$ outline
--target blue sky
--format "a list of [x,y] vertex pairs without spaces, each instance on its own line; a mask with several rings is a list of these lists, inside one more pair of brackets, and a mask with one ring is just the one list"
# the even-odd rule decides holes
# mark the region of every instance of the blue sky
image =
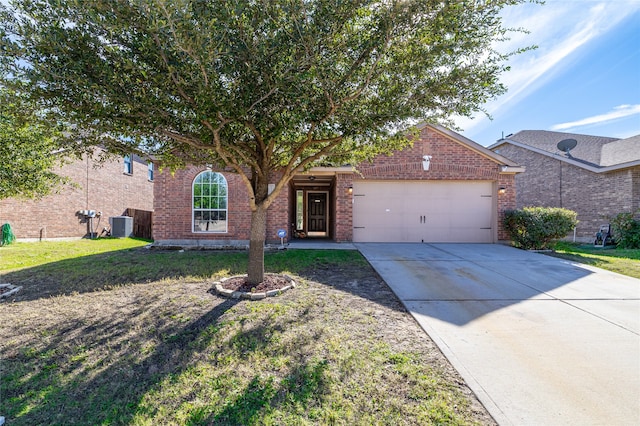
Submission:
[[493,122],[480,113],[474,120],[458,119],[456,123],[464,136],[484,146],[490,145],[503,136],[523,130],[546,130],[623,138],[640,134],[640,0],[547,0],[545,5],[529,4],[510,7],[504,10],[505,26],[529,29],[529,34],[513,34],[510,41],[497,46],[500,51],[510,51],[515,47],[537,45],[538,49],[513,57],[510,61],[511,71],[504,74],[502,80],[510,89],[506,94],[486,104],[485,108],[493,118]]

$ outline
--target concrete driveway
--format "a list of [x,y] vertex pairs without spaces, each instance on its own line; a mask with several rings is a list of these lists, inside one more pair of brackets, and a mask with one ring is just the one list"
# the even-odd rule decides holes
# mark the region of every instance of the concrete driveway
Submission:
[[356,244],[359,250],[388,284],[423,328],[437,344],[500,425],[640,425],[640,280],[546,256],[501,245],[479,244]]

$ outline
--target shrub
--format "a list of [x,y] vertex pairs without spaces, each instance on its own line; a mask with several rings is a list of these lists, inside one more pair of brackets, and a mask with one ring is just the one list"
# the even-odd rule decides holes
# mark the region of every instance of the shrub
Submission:
[[614,241],[616,242],[618,248],[629,249],[640,249],[640,221],[634,219],[634,213],[620,213],[611,219],[611,229]]
[[568,209],[560,208],[534,207],[524,207],[526,208],[515,210],[509,210],[505,212],[504,221],[504,226],[515,246],[524,249],[547,249],[552,241],[565,237],[577,224],[577,213]]

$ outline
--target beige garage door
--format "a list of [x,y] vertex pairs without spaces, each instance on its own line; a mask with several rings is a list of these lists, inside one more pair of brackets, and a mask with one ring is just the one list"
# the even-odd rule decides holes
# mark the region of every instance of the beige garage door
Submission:
[[493,184],[489,181],[458,181],[452,182],[424,181],[394,182],[378,181],[354,182],[353,191],[353,238],[355,242],[460,242],[489,243],[494,242],[493,221],[493,206],[495,199],[492,195]]

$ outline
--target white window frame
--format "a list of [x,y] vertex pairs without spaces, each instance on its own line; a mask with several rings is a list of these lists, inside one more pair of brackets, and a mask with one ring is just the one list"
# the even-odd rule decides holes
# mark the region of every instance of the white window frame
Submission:
[[131,175],[133,174],[133,159],[132,155],[125,155],[123,160],[124,162],[124,174]]
[[[229,195],[228,186],[228,182],[223,174],[209,170],[205,170],[196,175],[192,183],[191,208],[192,228],[191,226],[192,233],[220,234],[228,232],[228,225],[229,221],[228,212],[228,201]],[[210,172],[211,176],[218,176],[222,179],[222,183],[216,183],[216,185],[224,185],[225,192],[224,199],[224,204],[225,208],[195,208],[196,184],[202,184],[197,182],[199,177]],[[224,212],[225,217],[224,226],[224,230],[218,230],[196,229],[196,212]],[[206,221],[209,222],[213,222],[214,227],[216,225],[215,221]],[[202,197],[206,196],[200,195]],[[221,197],[216,197],[220,199]]]

